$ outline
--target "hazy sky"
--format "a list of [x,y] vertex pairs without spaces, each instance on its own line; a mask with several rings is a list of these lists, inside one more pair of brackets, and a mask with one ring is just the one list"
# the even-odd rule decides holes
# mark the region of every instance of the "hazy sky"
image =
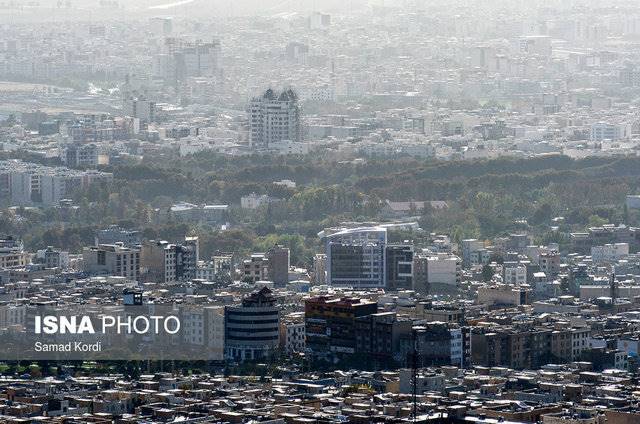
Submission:
[[[269,15],[275,15],[281,13],[319,11],[326,12],[355,10],[372,3],[380,4],[386,2],[387,4],[405,0],[115,0],[129,12],[136,11],[144,14],[149,13],[155,16],[161,15],[190,16],[198,17],[209,16]],[[17,5],[17,8],[0,8],[0,24],[21,22],[33,20],[41,21],[58,20],[72,20],[95,19],[115,17],[122,18],[125,10],[106,7],[98,0],[14,0],[12,4]],[[34,8],[34,3],[39,5]]]

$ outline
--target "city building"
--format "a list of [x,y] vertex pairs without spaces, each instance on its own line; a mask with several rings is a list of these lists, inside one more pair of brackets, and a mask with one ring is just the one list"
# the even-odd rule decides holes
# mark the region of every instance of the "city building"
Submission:
[[191,347],[195,346],[200,347],[206,351],[208,359],[212,361],[224,361],[225,357],[225,308],[220,306],[209,306],[201,307],[183,307],[180,311],[181,325],[185,328],[182,332],[182,342]]
[[98,147],[95,143],[81,144],[74,144],[65,145],[61,154],[62,159],[65,165],[75,168],[80,167],[95,167],[100,164],[99,157],[99,151]]
[[121,243],[127,247],[131,247],[141,245],[142,239],[140,231],[134,230],[128,230],[116,225],[113,225],[105,229],[97,230],[95,237],[95,245]]
[[268,250],[264,255],[268,262],[268,272],[267,279],[274,282],[278,286],[283,286],[289,282],[290,252],[288,248],[279,245],[275,245]]
[[276,300],[272,292],[266,287],[244,298],[240,306],[225,306],[225,355],[227,359],[239,361],[267,359],[270,355],[274,354],[279,347],[280,325],[280,311],[276,304]]
[[353,355],[356,351],[356,319],[365,316],[377,313],[377,303],[356,298],[339,298],[333,299],[326,297],[318,297],[305,300],[305,320],[306,348],[310,355],[317,360],[334,361],[347,356]]
[[291,355],[297,353],[301,353],[305,351],[306,347],[305,341],[306,337],[305,332],[304,313],[295,312],[282,317],[280,327],[281,325],[280,338],[281,350],[285,353]]
[[414,250],[412,245],[406,245],[388,244],[385,249],[385,276],[386,282],[385,286],[390,290],[412,289],[414,287],[413,276],[413,266]]
[[151,240],[143,243],[141,249],[141,260],[140,264],[143,276],[146,281],[153,281],[167,283],[178,281],[188,281],[196,278],[197,269],[197,265],[199,258],[199,249],[197,237],[186,237],[184,242],[180,244],[171,244],[166,241],[157,241]]
[[113,174],[90,170],[85,171],[75,170],[60,167],[56,168],[14,160],[0,161],[0,202],[10,206],[23,206],[35,204],[41,204],[47,206],[55,205],[78,189],[86,188],[93,184],[107,184],[113,180]]
[[358,289],[375,288],[386,288],[386,273],[385,260],[387,233],[385,228],[356,228],[336,232],[327,236],[325,241],[327,260],[327,283],[332,286],[339,287],[350,287]]
[[127,247],[121,244],[115,244],[111,245],[103,245],[84,247],[82,257],[84,271],[90,274],[99,275],[106,275],[126,277],[132,280],[138,280],[140,276],[141,257],[139,248]]
[[228,205],[196,205],[185,202],[181,202],[172,206],[169,210],[169,214],[178,221],[194,223],[199,223],[213,225],[217,225],[224,224],[228,214]]
[[399,318],[395,312],[381,312],[362,316],[355,318],[355,344],[354,355],[358,358],[364,358],[380,366],[405,365],[409,363],[407,355],[412,346],[411,339],[412,320],[405,318]]
[[478,288],[477,303],[492,306],[516,306],[529,304],[531,300],[531,289],[527,287],[515,287],[507,285],[498,285],[494,286],[483,286]]
[[212,256],[211,261],[199,261],[196,271],[196,278],[200,280],[211,281],[231,281],[232,267],[232,255],[219,254]]
[[317,285],[323,285],[327,283],[327,258],[326,254],[315,254],[313,261],[313,268],[314,273],[313,274],[314,280],[313,282]]
[[6,236],[0,240],[0,268],[20,267],[28,265],[31,260],[31,254],[24,251],[24,244],[22,240],[14,237],[15,236]]
[[156,119],[156,107],[155,102],[149,100],[142,96],[138,97],[130,96],[124,99],[124,115],[139,119],[141,123],[153,123]]
[[269,272],[269,259],[265,257],[265,255],[261,253],[253,253],[249,259],[244,259],[242,266],[242,280],[248,282],[255,282],[268,280]]
[[63,251],[59,249],[54,249],[51,245],[45,249],[38,250],[34,258],[34,262],[38,262],[44,264],[46,268],[55,268],[66,269],[70,267],[70,259],[69,252]]
[[269,88],[261,97],[257,97],[252,100],[249,107],[249,115],[250,137],[252,147],[256,149],[268,149],[271,144],[286,140],[294,142],[298,142],[302,141],[301,119],[301,110],[298,104],[298,96],[291,88],[278,93]]

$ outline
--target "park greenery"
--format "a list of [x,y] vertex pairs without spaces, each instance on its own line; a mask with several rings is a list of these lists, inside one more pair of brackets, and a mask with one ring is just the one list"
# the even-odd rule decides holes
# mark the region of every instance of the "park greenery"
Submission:
[[[242,253],[265,250],[276,242],[291,247],[293,264],[308,265],[314,253],[320,249],[319,230],[348,221],[370,222],[381,219],[386,200],[403,201],[446,200],[450,208],[438,210],[427,207],[416,218],[426,232],[449,233],[456,241],[470,237],[486,239],[528,229],[540,243],[555,241],[566,247],[569,232],[607,223],[639,225],[637,214],[624,206],[625,195],[640,192],[640,157],[596,157],[580,160],[554,155],[525,159],[505,158],[490,160],[441,162],[403,158],[337,162],[317,157],[299,157],[247,156],[232,158],[209,152],[181,158],[160,155],[135,162],[106,166],[101,169],[114,174],[114,184],[72,193],[73,207],[39,208],[5,208],[0,215],[0,232],[21,235],[30,249],[58,246],[78,253],[83,246],[93,243],[94,230],[113,224],[141,229],[145,238],[178,240],[186,234],[199,235],[203,257],[218,251]],[[204,225],[180,222],[165,213],[171,205],[180,201],[202,204],[229,204],[229,228],[224,231]],[[278,200],[253,211],[240,209],[240,198],[251,193],[264,194]],[[400,234],[391,237],[400,241],[409,237],[419,242],[424,235]],[[283,179],[294,180],[298,186],[291,188],[273,183]]]

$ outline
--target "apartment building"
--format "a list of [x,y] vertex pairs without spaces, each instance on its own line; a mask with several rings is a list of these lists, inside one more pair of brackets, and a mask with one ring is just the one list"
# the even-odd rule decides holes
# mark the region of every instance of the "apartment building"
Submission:
[[291,89],[287,89],[280,93],[276,93],[273,89],[268,89],[261,97],[257,97],[252,100],[249,106],[249,114],[250,138],[252,147],[257,149],[264,148],[269,148],[270,144],[280,142],[286,140],[294,142],[298,142],[302,141],[301,119],[301,110],[298,104],[298,95]]
[[121,244],[114,244],[112,245],[102,245],[85,247],[82,254],[84,271],[90,274],[99,275],[108,275],[125,277],[134,280],[138,280],[140,276],[140,249],[127,247]]

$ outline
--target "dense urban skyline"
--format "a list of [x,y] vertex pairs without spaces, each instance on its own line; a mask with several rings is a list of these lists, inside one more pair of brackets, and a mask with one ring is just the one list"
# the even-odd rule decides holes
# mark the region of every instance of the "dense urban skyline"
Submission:
[[514,0],[135,0],[0,0],[0,423],[231,423],[628,424],[640,422],[640,155],[640,9],[635,1]]

